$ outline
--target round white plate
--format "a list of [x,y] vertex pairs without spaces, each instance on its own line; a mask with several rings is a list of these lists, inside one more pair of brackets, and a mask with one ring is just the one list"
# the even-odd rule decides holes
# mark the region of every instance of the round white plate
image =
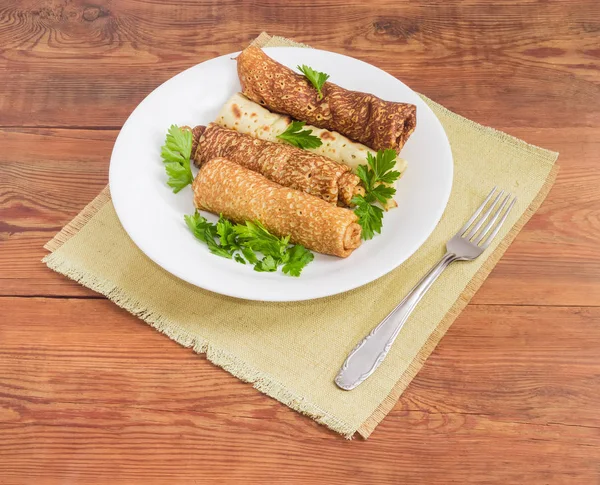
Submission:
[[[400,154],[408,163],[408,168],[398,184],[396,197],[399,207],[385,214],[382,234],[366,241],[346,259],[318,254],[298,278],[278,273],[256,273],[250,265],[244,265],[211,254],[205,245],[194,238],[185,225],[183,215],[194,213],[191,186],[175,195],[166,184],[166,174],[159,154],[170,124],[196,126],[214,121],[221,107],[231,95],[240,90],[234,53],[209,60],[180,73],[157,88],[143,100],[126,121],[116,141],[111,158],[109,180],[113,203],[123,227],[140,249],[157,264],[178,277],[201,288],[239,298],[268,301],[294,301],[324,297],[350,290],[370,282],[391,271],[412,255],[426,240],[437,224],[446,206],[452,186],[453,162],[449,143],[441,124],[431,110],[411,89],[389,74],[362,61],[335,53],[314,49],[281,47],[264,49],[269,56],[291,68],[304,64],[329,74],[331,81],[348,89],[373,93],[385,100],[414,103],[417,107],[417,127]],[[217,217],[204,213],[213,222]]]

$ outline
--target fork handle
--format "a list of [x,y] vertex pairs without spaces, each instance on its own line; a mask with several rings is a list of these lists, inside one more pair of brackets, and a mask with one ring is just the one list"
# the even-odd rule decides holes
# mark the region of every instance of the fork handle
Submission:
[[375,328],[351,351],[335,379],[335,383],[344,390],[352,390],[366,380],[377,368],[385,358],[397,336],[411,313],[423,296],[448,265],[459,258],[454,253],[446,253],[440,261],[425,275],[407,295],[385,318],[379,325]]

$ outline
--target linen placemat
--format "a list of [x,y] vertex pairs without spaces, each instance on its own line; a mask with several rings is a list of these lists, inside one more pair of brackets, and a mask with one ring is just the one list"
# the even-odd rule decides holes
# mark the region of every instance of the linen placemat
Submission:
[[[117,217],[107,188],[45,246],[51,253],[43,259],[49,267],[100,293],[184,346],[205,354],[209,360],[257,389],[349,438],[357,432],[366,438],[391,409],[443,335],[482,283],[516,235],[537,209],[549,191],[557,171],[556,160],[558,155],[468,120],[423,97],[440,120],[450,141],[454,159],[454,182],[449,202],[441,221],[427,241],[409,260],[387,275],[361,288],[336,296],[305,302],[279,303],[254,302],[224,296],[197,288],[169,274],[146,257],[125,233]],[[495,185],[515,194],[518,200],[500,234],[485,254],[473,262],[451,265],[423,299],[407,322],[387,358],[373,376],[355,390],[349,392],[338,389],[333,380],[349,351],[390,311],[421,277],[443,254],[446,243]],[[259,46],[300,45],[289,40],[263,33],[253,42]]]

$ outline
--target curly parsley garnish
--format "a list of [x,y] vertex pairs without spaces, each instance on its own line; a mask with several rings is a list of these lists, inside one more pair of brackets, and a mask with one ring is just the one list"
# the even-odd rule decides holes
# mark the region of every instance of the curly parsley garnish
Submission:
[[397,155],[394,149],[379,150],[375,157],[371,153],[367,153],[367,165],[358,165],[356,172],[363,183],[365,190],[365,196],[357,195],[351,200],[356,206],[355,213],[359,218],[358,222],[362,228],[362,237],[366,240],[373,238],[374,234],[381,232],[383,215],[383,210],[375,204],[383,205],[396,194],[396,189],[390,186],[402,175],[397,171],[393,170],[395,166]]
[[326,73],[320,72],[313,70],[311,67],[304,65],[296,67],[298,68],[317,90],[318,94],[318,100],[323,98],[322,88],[325,83],[330,76]]
[[188,227],[197,239],[207,244],[210,251],[219,256],[234,260],[242,264],[250,263],[254,266],[254,270],[260,272],[275,272],[281,266],[284,274],[296,277],[300,275],[304,267],[314,259],[313,253],[300,245],[294,245],[290,246],[289,237],[279,238],[273,235],[258,221],[253,222],[248,221],[244,224],[235,224],[221,216],[216,224],[209,222],[196,211],[193,215],[183,216]]

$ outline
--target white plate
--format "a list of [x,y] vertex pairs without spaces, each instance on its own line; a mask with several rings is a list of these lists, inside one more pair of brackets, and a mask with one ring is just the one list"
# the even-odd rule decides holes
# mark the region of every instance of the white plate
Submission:
[[194,212],[191,186],[174,195],[166,183],[166,177],[160,154],[167,129],[172,124],[195,126],[213,121],[221,107],[232,94],[240,90],[234,58],[236,54],[225,55],[202,63],[180,73],[157,88],[140,103],[125,123],[116,141],[111,158],[109,178],[111,195],[118,217],[129,236],[146,255],[166,270],[189,283],[214,292],[245,299],[269,301],[295,301],[324,297],[350,290],[370,282],[391,271],[412,255],[425,241],[436,226],[446,206],[452,186],[453,162],[449,143],[441,124],[427,105],[409,88],[391,75],[362,61],[335,53],[314,49],[281,47],[264,49],[269,56],[291,68],[304,64],[329,74],[331,81],[348,89],[373,93],[385,100],[414,103],[417,107],[417,128],[400,154],[408,163],[408,169],[398,184],[397,199],[399,207],[385,214],[382,234],[364,243],[346,259],[316,254],[313,262],[306,267],[298,279],[280,273],[258,273],[249,265],[244,265],[211,254],[205,245],[194,239],[184,223],[183,216]]

